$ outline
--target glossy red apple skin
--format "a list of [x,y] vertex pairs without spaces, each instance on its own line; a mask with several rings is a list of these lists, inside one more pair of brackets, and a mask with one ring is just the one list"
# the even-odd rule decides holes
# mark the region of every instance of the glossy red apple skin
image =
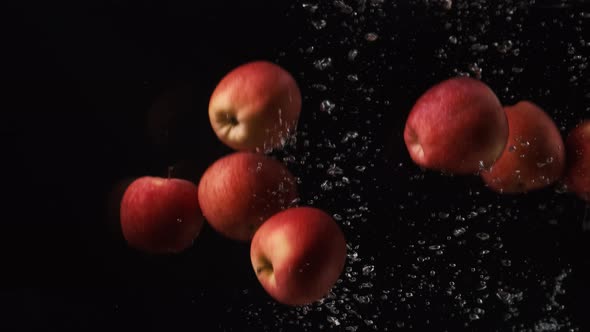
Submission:
[[197,196],[198,192],[196,185],[189,181],[178,179],[171,179],[145,176],[137,179],[128,186],[121,201],[120,216],[121,226],[124,238],[130,246],[141,251],[154,254],[179,253],[190,247],[200,232],[204,223],[204,219],[199,208]]
[[575,192],[582,200],[590,201],[590,120],[585,120],[579,124],[569,133],[565,143],[567,160],[564,181],[570,191]]
[[464,77],[452,78],[435,85],[424,93],[417,101],[413,107],[407,119],[404,132],[404,139],[412,160],[418,165],[427,169],[438,170],[454,174],[464,174],[477,173],[483,168],[490,167],[501,154],[506,144],[508,133],[508,127],[507,120],[500,102],[493,91],[485,84],[475,79]]
[[288,137],[295,133],[301,109],[301,95],[299,87],[291,74],[278,65],[265,61],[254,61],[240,66],[229,72],[219,83],[212,94],[209,105],[209,116],[212,127],[219,139],[224,143],[235,150],[265,152],[282,147]]
[[274,215],[259,228],[252,241],[250,254],[253,268],[260,282],[269,295],[279,302],[288,305],[295,306],[309,304],[326,296],[339,278],[345,265],[346,257],[346,243],[345,238],[340,228],[331,216],[316,208],[300,207],[286,210]]
[[509,121],[509,134],[508,143],[501,157],[490,170],[481,173],[482,178],[488,187],[495,191],[503,193],[521,193],[543,188],[548,186],[560,179],[563,173],[565,164],[565,147],[560,133],[554,122],[540,107],[529,101],[522,101],[514,105],[505,107],[505,111]]
[[199,183],[199,204],[207,221],[216,231],[229,238],[240,241],[250,241],[255,232],[264,221],[278,212],[287,208],[298,197],[296,179],[284,164],[272,158],[259,153],[247,152],[236,152],[221,158],[215,162],[205,171]]

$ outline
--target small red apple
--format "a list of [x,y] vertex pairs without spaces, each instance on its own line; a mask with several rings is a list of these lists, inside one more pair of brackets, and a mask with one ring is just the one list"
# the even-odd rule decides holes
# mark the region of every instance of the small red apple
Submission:
[[280,211],[287,208],[291,202],[298,198],[296,181],[285,165],[278,161],[262,154],[250,152],[236,152],[218,160],[209,167],[202,176],[198,186],[200,206],[206,219],[214,229],[225,236],[235,240],[244,241],[249,241],[262,223],[271,216]]
[[482,172],[481,176],[488,187],[498,192],[509,193],[520,193],[542,188],[552,184],[562,176],[565,162],[565,148],[560,132],[552,119],[538,106],[528,101],[522,101],[514,105],[505,107],[505,111],[509,122],[509,132],[508,143],[501,157],[488,171]]
[[204,223],[204,219],[199,208],[197,196],[198,192],[196,185],[189,181],[178,179],[171,179],[145,176],[137,179],[128,186],[122,198],[120,212],[120,219],[123,235],[130,246],[139,250],[150,253],[178,253],[190,247],[200,231]]
[[214,131],[221,141],[233,149],[243,151],[267,151],[284,146],[287,138],[295,132],[301,109],[301,96],[299,88],[292,75],[279,66],[265,61],[256,61],[239,66],[227,74],[216,87],[211,97],[209,105],[209,118]]
[[567,185],[568,189],[574,192],[581,198],[590,202],[590,120],[585,120],[576,126],[569,134],[565,142],[567,157],[567,164],[564,179],[565,184]]
[[417,100],[410,113],[405,126],[404,139],[408,150],[413,161],[420,166],[429,169],[441,170],[449,173],[462,174],[476,173],[482,169],[491,166],[500,155],[505,147],[508,133],[508,127],[506,117],[498,99],[492,90],[485,84],[475,79],[464,77],[459,77],[446,80],[434,86],[428,90]]
[[327,295],[338,279],[344,267],[346,258],[346,243],[345,238],[339,226],[329,215],[319,209],[306,207],[288,209],[273,216],[262,225],[256,233],[252,241],[250,254],[253,267],[258,279],[266,291],[276,300],[286,305],[305,305],[318,300]]

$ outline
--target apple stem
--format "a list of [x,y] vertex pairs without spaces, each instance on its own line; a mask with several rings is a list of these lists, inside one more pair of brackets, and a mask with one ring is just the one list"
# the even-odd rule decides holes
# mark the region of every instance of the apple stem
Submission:
[[174,168],[174,166],[170,166],[168,167],[168,171],[167,178],[170,179],[171,179],[172,172]]

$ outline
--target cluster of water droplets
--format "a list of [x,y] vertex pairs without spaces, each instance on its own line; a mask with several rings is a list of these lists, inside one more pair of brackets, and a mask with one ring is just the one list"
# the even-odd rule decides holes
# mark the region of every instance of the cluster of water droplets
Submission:
[[[315,206],[330,212],[347,236],[347,263],[341,278],[326,298],[310,305],[291,309],[270,301],[263,307],[252,305],[245,308],[244,312],[250,325],[267,331],[280,331],[294,327],[302,331],[391,331],[401,328],[422,328],[431,324],[430,320],[447,319],[467,328],[476,328],[479,321],[499,319],[499,330],[512,328],[521,331],[577,331],[559,298],[565,291],[562,283],[572,271],[565,265],[558,275],[527,270],[529,261],[521,256],[513,256],[502,229],[508,224],[517,223],[527,216],[516,204],[503,204],[486,200],[489,196],[467,187],[461,194],[448,193],[461,202],[461,206],[437,206],[429,195],[417,189],[403,194],[399,201],[391,203],[392,220],[373,220],[370,193],[381,184],[371,177],[383,148],[376,140],[375,134],[381,124],[382,114],[371,109],[390,105],[387,94],[380,91],[386,76],[397,70],[386,58],[399,51],[378,47],[381,41],[397,41],[405,31],[381,31],[383,21],[396,19],[396,8],[402,4],[380,0],[336,0],[327,2],[305,1],[294,6],[292,11],[305,13],[307,17],[305,35],[279,56],[278,63],[292,56],[299,60],[304,109],[309,118],[301,123],[296,135],[278,155],[298,177],[299,184],[308,193],[297,204]],[[443,76],[465,75],[491,82],[502,82],[496,93],[501,100],[508,102],[523,97],[515,95],[521,75],[526,74],[528,59],[522,57],[523,49],[530,46],[529,41],[518,39],[524,28],[526,14],[536,5],[534,0],[484,1],[418,0],[409,5],[431,11],[445,18],[441,34],[445,36],[434,49],[433,56],[446,71]],[[385,247],[390,249],[391,262],[383,267],[372,249],[363,247],[371,240],[362,237],[369,233],[373,223],[390,222],[417,236],[402,240],[394,232],[384,235]],[[566,43],[568,56],[564,61],[573,85],[579,84],[589,61],[579,50],[589,46],[583,39],[578,44]],[[433,178],[412,165],[401,162],[391,168],[392,176],[401,176],[411,170],[406,179],[418,188]],[[538,282],[546,286],[544,300],[534,303],[528,302],[525,282]],[[540,319],[526,323],[519,319],[531,304],[541,309]],[[519,153],[529,142],[520,142],[521,146],[510,147],[510,152]],[[572,20],[588,20],[588,13],[579,13]],[[552,92],[547,89],[530,93],[547,96]],[[542,26],[560,25],[559,21],[547,21]],[[548,159],[537,166],[542,168],[554,161]],[[557,224],[557,218],[549,217],[549,224]],[[502,33],[491,33],[503,25]],[[547,209],[546,204],[540,203],[539,210]],[[399,82],[412,87],[413,82]],[[328,131],[318,126],[331,126]],[[491,63],[490,58],[501,59]],[[561,123],[562,129],[569,123]]]

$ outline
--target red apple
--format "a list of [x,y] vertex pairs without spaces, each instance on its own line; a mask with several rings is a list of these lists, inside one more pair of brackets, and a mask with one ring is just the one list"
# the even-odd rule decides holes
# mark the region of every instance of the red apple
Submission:
[[178,179],[172,179],[153,177],[141,177],[130,184],[126,190],[121,201],[120,218],[123,235],[130,246],[139,250],[150,253],[178,253],[190,247],[200,231],[204,223],[204,219],[199,208],[197,196],[198,192],[196,185],[189,181]]
[[214,229],[225,236],[235,240],[244,241],[249,241],[262,223],[271,216],[280,211],[287,208],[291,202],[297,198],[297,188],[296,181],[285,165],[278,161],[262,154],[250,152],[236,152],[218,160],[209,167],[202,176],[198,186],[200,206],[206,219]]
[[509,132],[508,143],[501,157],[490,170],[481,173],[481,175],[487,186],[498,192],[511,193],[520,193],[542,188],[552,184],[562,176],[565,162],[565,150],[563,141],[559,131],[552,119],[538,106],[528,101],[522,101],[512,106],[505,107],[509,125]]
[[564,179],[565,184],[567,185],[568,189],[574,192],[581,198],[590,202],[590,120],[586,120],[581,123],[569,133],[565,143],[567,156],[567,164]]
[[417,100],[410,113],[405,126],[404,139],[408,150],[413,161],[420,166],[428,169],[441,170],[449,173],[460,174],[476,173],[482,169],[491,166],[501,154],[505,146],[508,133],[508,127],[506,118],[500,102],[492,90],[485,84],[475,79],[464,77],[458,77],[441,82],[428,90]]
[[236,150],[245,151],[267,151],[284,146],[287,138],[295,132],[301,109],[301,95],[297,84],[293,77],[285,70],[279,66],[265,61],[256,61],[239,66],[227,74],[216,87],[211,97],[209,105],[209,116],[211,124],[216,134],[223,143]]
[[338,279],[341,274],[345,264],[346,254],[346,243],[345,238],[339,226],[329,215],[319,209],[306,207],[288,209],[273,216],[262,225],[256,233],[252,241],[250,254],[253,267],[260,282],[265,290],[276,300],[286,305],[305,305],[318,300],[327,295]]

